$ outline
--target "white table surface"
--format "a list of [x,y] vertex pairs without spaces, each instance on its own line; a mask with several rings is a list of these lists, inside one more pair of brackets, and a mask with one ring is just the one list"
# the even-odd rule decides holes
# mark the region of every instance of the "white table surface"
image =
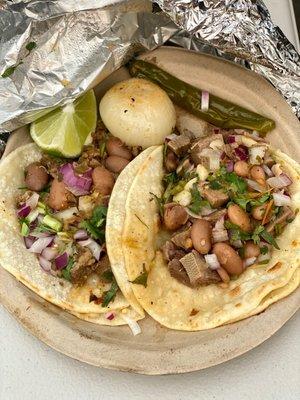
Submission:
[[[288,323],[269,340],[246,354],[221,365],[202,371],[176,376],[149,377],[100,369],[78,362],[56,352],[39,341],[24,330],[4,309],[0,306],[0,400],[65,400],[147,399],[154,400],[226,399],[287,400],[300,399],[300,313],[296,314]],[[288,5],[289,0],[265,0],[275,20],[292,42],[297,43]]]

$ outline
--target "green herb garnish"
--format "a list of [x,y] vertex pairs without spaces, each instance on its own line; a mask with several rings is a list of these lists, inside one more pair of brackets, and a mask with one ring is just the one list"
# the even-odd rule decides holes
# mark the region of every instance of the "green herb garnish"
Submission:
[[164,202],[163,198],[161,198],[154,194],[150,192],[150,195],[154,197],[153,198],[155,201],[157,205],[160,216],[163,217],[164,211]]
[[102,303],[102,307],[107,307],[108,305],[115,297],[119,288],[118,287],[116,280],[114,279],[112,282],[110,289],[104,293],[103,301]]
[[21,235],[24,237],[28,236],[30,232],[29,226],[28,226],[26,222],[23,222],[21,226]]
[[88,220],[83,221],[80,223],[80,227],[87,230],[88,233],[95,239],[99,240],[103,242],[105,241],[105,228],[107,212],[107,207],[102,205],[98,205],[93,211],[92,217]]
[[136,284],[143,285],[146,289],[147,285],[148,273],[149,272],[145,271],[142,273],[136,278],[132,281],[130,281],[131,283]]
[[190,191],[192,198],[190,206],[189,205],[189,210],[196,214],[199,214],[201,210],[202,207],[209,207],[209,203],[207,200],[203,200],[201,196],[198,188],[197,183],[194,183],[192,188]]
[[114,278],[113,272],[111,270],[107,270],[103,272],[101,276],[104,280],[108,282],[112,282]]
[[263,255],[267,254],[269,251],[268,247],[267,246],[264,246],[260,247],[260,253]]
[[74,266],[75,263],[73,258],[71,257],[70,257],[67,265],[62,271],[62,275],[66,280],[71,281],[71,271]]
[[29,52],[33,50],[35,48],[36,48],[37,45],[36,42],[29,42],[26,46],[26,48]]
[[266,230],[264,229],[262,233],[261,232],[261,237],[267,242],[272,245],[277,249],[279,250],[280,249],[276,241],[272,235]]

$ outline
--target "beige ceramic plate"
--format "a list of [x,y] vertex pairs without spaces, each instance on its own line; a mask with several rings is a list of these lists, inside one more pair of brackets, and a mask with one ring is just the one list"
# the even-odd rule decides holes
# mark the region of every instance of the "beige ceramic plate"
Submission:
[[[150,374],[182,373],[202,369],[231,359],[257,346],[276,332],[297,310],[300,304],[300,288],[291,295],[268,308],[265,312],[237,323],[206,331],[189,333],[168,330],[148,318],[141,322],[142,334],[136,337],[132,336],[128,327],[102,327],[81,321],[43,300],[19,283],[6,271],[0,268],[0,301],[33,335],[57,350],[73,358],[101,367]],[[299,123],[286,103],[271,85],[257,75],[230,63],[208,56],[172,48],[161,48],[143,57],[151,60],[156,59],[160,66],[164,67],[178,77],[190,83],[208,90],[215,94],[261,113],[276,120],[277,127],[269,139],[275,145],[298,161],[300,152],[299,146],[300,128]],[[114,82],[127,78],[127,71],[123,68],[113,74],[96,89],[99,98]],[[15,134],[11,139],[6,152],[28,140],[22,132]]]

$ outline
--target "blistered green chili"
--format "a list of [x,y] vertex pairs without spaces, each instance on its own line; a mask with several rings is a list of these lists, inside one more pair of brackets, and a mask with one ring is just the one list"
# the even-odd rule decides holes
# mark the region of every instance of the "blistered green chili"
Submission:
[[184,109],[202,119],[218,127],[232,129],[237,128],[241,128],[258,131],[262,135],[263,135],[275,128],[275,121],[258,114],[225,100],[211,94],[209,97],[209,107],[207,111],[201,110],[201,102],[202,90],[184,82],[153,64],[142,60],[135,60],[129,64],[129,71],[132,76],[150,80],[158,85],[165,90],[173,102]]

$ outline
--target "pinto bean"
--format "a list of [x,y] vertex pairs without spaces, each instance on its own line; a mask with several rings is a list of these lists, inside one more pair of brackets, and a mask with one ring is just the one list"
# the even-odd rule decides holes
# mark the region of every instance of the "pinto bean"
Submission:
[[58,181],[58,179],[54,179],[52,182],[48,199],[48,204],[52,209],[57,210],[57,211],[62,210],[68,207],[68,191],[67,191],[65,183],[61,181]]
[[92,174],[92,178],[95,190],[96,190],[103,195],[109,195],[111,192],[113,188],[114,184],[114,178],[113,174],[104,167],[100,166],[99,166],[94,169],[93,170]]
[[211,225],[208,221],[200,219],[197,219],[193,224],[191,230],[191,237],[193,245],[194,248],[201,254],[205,254],[209,253],[210,250],[212,245],[212,229]]
[[218,242],[220,243],[216,243],[213,247],[213,253],[217,256],[218,260],[221,265],[226,271],[228,273],[234,275],[240,275],[243,271],[243,262],[239,255],[238,254],[231,246],[226,243],[222,242]]
[[228,208],[228,216],[231,222],[236,225],[240,227],[243,231],[248,232],[252,231],[251,230],[251,224],[250,219],[248,215],[242,208],[235,204],[231,204]]
[[49,180],[49,176],[47,172],[45,167],[41,164],[37,162],[31,164],[26,168],[26,172],[25,183],[28,189],[35,191],[41,191],[47,184]]
[[108,170],[115,173],[119,173],[128,165],[129,161],[129,160],[126,159],[118,156],[112,155],[114,156],[110,156],[106,159],[105,164]]
[[258,245],[251,241],[247,241],[244,247],[244,257],[245,259],[254,257],[258,257],[260,254],[260,248]]
[[184,225],[187,221],[188,219],[188,215],[185,209],[180,205],[172,203],[165,205],[164,214],[164,222],[166,229],[171,230],[175,230],[179,228]]
[[260,185],[265,186],[265,182],[266,178],[265,172],[261,166],[255,165],[251,167],[250,171],[250,175],[252,179],[253,179],[260,184]]
[[132,158],[132,154],[130,151],[124,144],[121,140],[115,137],[111,137],[107,140],[106,145],[106,149],[109,156],[117,156],[125,159],[130,161]]
[[228,283],[230,281],[230,277],[227,272],[224,268],[221,267],[216,270],[218,273],[223,282]]
[[247,177],[249,173],[249,167],[246,161],[237,161],[234,165],[234,171],[238,176],[243,177]]
[[167,171],[168,172],[172,172],[176,170],[179,162],[177,156],[172,151],[168,151],[165,158],[165,167]]

